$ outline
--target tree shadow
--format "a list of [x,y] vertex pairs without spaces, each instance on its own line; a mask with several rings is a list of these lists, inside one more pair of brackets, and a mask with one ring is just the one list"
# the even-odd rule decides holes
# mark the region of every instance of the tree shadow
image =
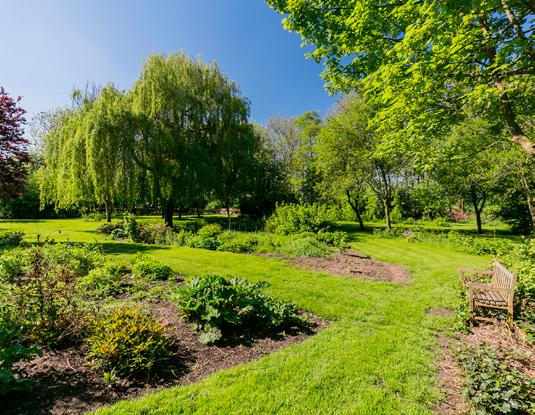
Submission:
[[99,243],[103,248],[104,252],[107,254],[117,255],[126,254],[134,254],[138,252],[144,252],[162,250],[167,250],[171,248],[171,246],[167,246],[148,244],[137,243],[123,242],[101,242]]

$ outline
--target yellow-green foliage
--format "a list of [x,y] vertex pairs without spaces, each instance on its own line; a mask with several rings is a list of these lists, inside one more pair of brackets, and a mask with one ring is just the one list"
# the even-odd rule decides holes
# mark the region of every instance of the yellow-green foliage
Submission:
[[148,313],[134,307],[123,307],[116,310],[109,315],[95,320],[92,334],[88,342],[90,349],[88,356],[96,366],[108,371],[113,370],[120,376],[147,377],[163,366],[166,361],[172,356],[173,345],[168,337],[164,325],[158,322]]

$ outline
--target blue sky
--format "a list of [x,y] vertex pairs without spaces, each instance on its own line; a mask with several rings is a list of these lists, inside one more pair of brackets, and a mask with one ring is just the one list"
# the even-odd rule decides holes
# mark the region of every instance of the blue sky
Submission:
[[305,49],[301,48],[299,35],[284,31],[280,22],[281,16],[272,11],[263,0],[12,0],[1,0],[0,7],[2,22],[3,40],[0,44],[0,83],[10,94],[23,96],[22,104],[30,114],[69,104],[69,94],[73,87],[83,87],[87,82],[101,84],[112,82],[122,89],[128,89],[138,76],[143,59],[152,53],[167,53],[182,50],[193,56],[201,56],[205,61],[216,60],[226,75],[239,84],[243,95],[251,100],[251,117],[262,124],[274,115],[294,116],[309,110],[317,110],[324,115],[335,100],[325,92],[320,75],[322,66],[304,58]]

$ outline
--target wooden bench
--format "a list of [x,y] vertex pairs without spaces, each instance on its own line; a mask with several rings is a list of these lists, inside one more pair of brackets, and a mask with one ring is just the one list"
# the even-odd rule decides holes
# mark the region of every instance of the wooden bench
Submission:
[[[497,259],[493,259],[493,270],[483,271],[467,269],[461,269],[460,272],[462,281],[468,289],[468,298],[471,317],[474,318],[474,311],[477,306],[481,307],[501,309],[505,309],[512,318],[513,316],[513,302],[516,279],[516,274],[506,269]],[[472,280],[472,276],[486,276],[491,277],[490,283],[486,283],[476,282]]]

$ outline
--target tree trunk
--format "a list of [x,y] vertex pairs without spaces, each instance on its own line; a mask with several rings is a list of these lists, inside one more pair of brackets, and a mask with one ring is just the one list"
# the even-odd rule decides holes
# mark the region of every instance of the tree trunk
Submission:
[[529,196],[527,198],[527,202],[531,217],[532,225],[532,231],[535,236],[535,199],[534,199]]
[[471,189],[470,194],[475,214],[476,218],[476,230],[478,234],[482,234],[483,232],[481,218],[481,214],[484,208],[486,200],[486,196],[485,194],[479,199],[475,190]]
[[478,234],[482,234],[483,233],[481,219],[481,211],[476,208],[475,210],[476,222],[477,232]]
[[391,209],[390,202],[389,200],[385,200],[383,201],[385,217],[386,225],[387,229],[389,230],[393,229],[391,228],[390,211]]
[[353,204],[352,200],[351,195],[349,190],[346,191],[347,200],[355,214],[356,220],[358,221],[360,230],[364,230],[365,229],[360,210],[359,200],[358,202],[357,198],[355,200]]
[[365,230],[365,227],[363,222],[362,217],[359,210],[358,209],[355,211],[357,222],[358,220],[360,230]]
[[535,236],[535,193],[532,189],[530,185],[524,175],[521,175],[520,180],[521,184],[525,191],[527,203],[531,218],[532,224],[532,231]]
[[198,218],[201,218],[201,215],[199,207],[196,207],[196,213]]
[[164,217],[165,223],[166,226],[171,227],[173,226],[173,215],[175,206],[173,201],[169,198],[166,202],[164,213]]
[[231,228],[231,223],[230,208],[228,202],[226,204],[226,208],[228,220],[228,229],[230,232]]
[[111,222],[112,218],[112,203],[108,198],[105,203],[106,220],[108,223]]

